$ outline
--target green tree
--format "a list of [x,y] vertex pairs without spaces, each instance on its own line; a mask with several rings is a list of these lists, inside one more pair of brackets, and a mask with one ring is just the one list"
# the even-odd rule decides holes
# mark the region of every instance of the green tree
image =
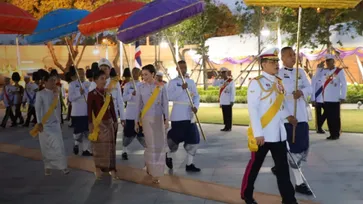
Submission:
[[[345,26],[337,26],[334,30],[341,34],[350,34],[352,38],[356,37],[350,32],[352,28],[356,29],[358,34],[362,34],[363,28],[363,11],[362,13],[363,5],[361,2],[356,8],[350,9],[315,9],[311,8],[307,9],[303,9],[302,16],[302,26],[300,40],[301,46],[305,46],[315,48],[321,45],[326,45],[330,50],[332,42],[329,39],[331,32],[329,29],[333,25],[345,23]],[[239,21],[241,25],[241,29],[242,33],[253,33],[257,35],[260,30],[262,25],[258,23],[260,20],[259,14],[261,14],[261,18],[266,21],[275,21],[278,16],[279,18],[279,23],[282,31],[291,35],[288,39],[289,44],[295,44],[296,40],[298,15],[297,9],[278,7],[280,8],[254,7],[244,5],[243,1],[239,0],[235,2],[237,7],[240,12]],[[276,29],[276,26],[271,28],[272,30]],[[335,42],[342,44],[341,42]]]
[[[206,6],[205,11],[201,14],[197,16],[187,20],[171,28],[166,31],[167,35],[174,41],[177,40],[182,47],[186,44],[194,44],[198,45],[197,52],[203,56],[203,59],[207,59],[208,47],[204,44],[208,38],[221,36],[232,35],[238,34],[240,29],[237,21],[237,17],[233,15],[228,6],[224,4],[217,4],[216,1],[210,0],[206,0]],[[204,89],[208,88],[207,87],[207,73],[206,60],[203,60]],[[183,54],[181,54],[182,58],[184,58]]]

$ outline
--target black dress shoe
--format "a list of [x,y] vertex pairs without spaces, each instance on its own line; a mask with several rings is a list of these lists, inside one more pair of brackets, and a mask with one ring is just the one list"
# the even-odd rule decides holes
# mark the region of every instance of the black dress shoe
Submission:
[[317,130],[316,133],[321,134],[325,134],[325,131],[321,129],[322,130]]
[[277,171],[275,166],[271,168],[271,172],[276,176]]
[[307,195],[313,195],[312,191],[310,190],[308,186],[304,183],[300,185],[295,185],[295,191],[302,194]]
[[330,140],[335,140],[340,139],[338,137],[330,136],[325,139]]
[[248,198],[242,198],[242,200],[244,200],[246,204],[258,204],[255,200],[254,198],[246,199]]
[[224,129],[220,129],[220,131],[226,131],[226,128],[222,128]]
[[23,123],[23,127],[29,127],[29,123],[25,123],[24,125]]
[[88,151],[83,151],[82,156],[93,156],[93,154]]
[[124,160],[128,160],[128,155],[125,151],[123,154],[122,152],[122,159]]
[[172,158],[168,158],[166,153],[166,164],[169,169],[173,169],[173,163]]
[[74,145],[73,149],[73,153],[76,155],[78,155],[79,151],[79,149],[78,145]]
[[199,172],[202,170],[199,168],[195,167],[195,165],[193,164],[189,165],[186,165],[186,171],[189,172]]

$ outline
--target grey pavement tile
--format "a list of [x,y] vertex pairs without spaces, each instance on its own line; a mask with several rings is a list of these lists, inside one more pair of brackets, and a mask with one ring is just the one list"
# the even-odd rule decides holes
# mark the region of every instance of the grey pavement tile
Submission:
[[[5,203],[12,199],[16,199],[13,203],[29,202],[33,200],[43,202],[40,198],[57,198],[56,202],[75,204],[112,203],[165,203],[184,203],[184,195],[176,194],[158,189],[126,182],[119,182],[111,184],[94,184],[94,178],[92,174],[83,172],[72,171],[71,176],[65,178],[59,172],[55,172],[52,178],[44,178],[42,163],[29,160],[23,158],[10,156],[6,154],[0,154],[0,162],[7,165],[0,165],[1,172],[11,169],[10,173],[0,175],[0,188],[4,191],[0,191],[0,204]],[[344,134],[339,141],[326,141],[324,135],[311,134],[311,144],[308,162],[304,163],[302,170],[318,196],[318,201],[323,204],[348,204],[363,203],[363,194],[361,187],[363,180],[363,134]],[[247,146],[246,127],[235,126],[233,131],[226,134],[219,131],[222,126],[202,124],[208,136],[208,142],[201,141],[194,163],[203,170],[198,174],[188,174],[185,170],[186,153],[181,143],[174,159],[174,170],[173,175],[185,177],[199,180],[210,181],[239,188],[241,184],[243,174],[250,158],[250,154]],[[39,142],[28,134],[28,129],[18,127],[1,130],[0,137],[0,142],[20,145],[32,148],[39,148]],[[275,178],[272,174],[270,169],[274,164],[270,152],[266,158],[255,185],[256,191],[275,194],[279,194]],[[122,141],[122,130],[120,126],[117,144],[117,163],[132,166],[136,168],[143,168],[144,164],[143,150],[136,140],[129,146],[129,161],[121,161]],[[63,125],[63,135],[67,154],[71,156],[73,143],[72,134],[72,129]],[[203,200],[191,198],[191,203],[204,203]],[[29,196],[30,200],[25,201],[19,198]],[[220,203],[212,201],[204,201],[205,204]],[[310,197],[305,197],[297,194],[297,197],[310,199]],[[19,163],[28,169],[19,168]],[[294,179],[291,173],[291,179],[294,184]],[[165,168],[166,175],[170,172]],[[2,185],[3,181],[7,186]],[[57,187],[52,186],[57,183]]]

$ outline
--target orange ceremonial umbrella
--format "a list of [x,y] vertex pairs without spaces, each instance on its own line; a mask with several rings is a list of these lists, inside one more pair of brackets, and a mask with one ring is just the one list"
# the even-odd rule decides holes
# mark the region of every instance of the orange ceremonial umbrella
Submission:
[[146,3],[135,1],[114,1],[105,4],[94,11],[81,20],[78,26],[79,30],[83,35],[88,36],[100,32],[117,28],[132,14],[136,11],[143,7]]
[[31,34],[35,29],[38,23],[38,21],[30,14],[24,10],[13,5],[9,3],[4,2],[0,2],[0,34]]

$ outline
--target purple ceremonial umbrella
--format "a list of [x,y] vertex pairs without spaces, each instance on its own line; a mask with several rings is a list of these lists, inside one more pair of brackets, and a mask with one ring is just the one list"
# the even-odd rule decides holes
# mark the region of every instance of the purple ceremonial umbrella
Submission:
[[142,8],[134,13],[122,24],[117,33],[118,39],[124,43],[130,43],[142,37],[146,36],[164,29],[176,24],[186,19],[194,16],[203,12],[205,7],[205,4],[203,0],[156,0],[152,2],[147,4]]

